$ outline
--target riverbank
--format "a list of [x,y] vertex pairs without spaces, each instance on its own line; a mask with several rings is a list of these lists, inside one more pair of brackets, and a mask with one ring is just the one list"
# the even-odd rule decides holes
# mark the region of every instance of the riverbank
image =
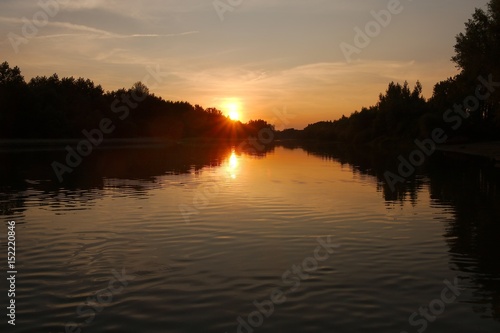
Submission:
[[[147,138],[114,138],[104,139],[92,148],[96,150],[115,149],[129,149],[156,148],[171,147],[177,145],[182,145],[186,146],[195,145],[212,145],[220,143],[231,143],[237,146],[243,139],[217,138],[194,137],[175,140],[164,138]],[[77,147],[80,142],[87,139],[12,139],[8,140],[4,139],[0,139],[0,152],[33,152],[56,151],[65,151],[67,146],[73,147]]]
[[500,167],[500,141],[492,141],[494,142],[489,142],[469,143],[465,144],[443,145],[438,146],[437,150],[450,157],[469,158],[482,159],[493,163],[496,167]]
[[[77,146],[83,139],[26,139],[0,140],[0,152],[16,152],[39,151],[52,151],[65,150],[65,146]],[[175,145],[177,141],[166,139],[144,138],[113,138],[111,139],[104,139],[93,149],[122,148],[145,148],[163,146],[170,146]]]

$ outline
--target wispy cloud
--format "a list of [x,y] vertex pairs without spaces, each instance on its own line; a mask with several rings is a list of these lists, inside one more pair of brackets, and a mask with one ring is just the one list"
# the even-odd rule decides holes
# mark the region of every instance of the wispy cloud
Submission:
[[100,34],[84,34],[80,33],[56,34],[44,35],[36,37],[37,38],[43,39],[56,38],[75,37],[79,36],[103,39],[115,39],[138,38],[151,38],[172,37],[181,36],[195,34],[200,33],[197,31],[188,31],[190,32],[185,32],[174,34],[136,34],[126,35],[110,33]]
[[92,9],[101,8],[119,8],[123,5],[123,1],[107,0],[81,0],[77,1],[69,1],[63,6],[64,10],[71,11],[75,11]]
[[188,35],[195,34],[199,33],[199,31],[188,31],[186,32],[177,33],[169,34],[138,34],[126,35],[122,35],[115,34],[111,37],[113,38],[127,38],[154,37],[172,37]]
[[[53,22],[48,22],[47,26],[50,27],[58,28],[75,31],[86,32],[84,33],[60,33],[38,36],[35,38],[53,38],[68,37],[83,36],[99,38],[148,38],[169,37],[173,37],[194,34],[199,33],[199,31],[188,31],[179,33],[163,34],[120,34],[84,25],[75,24],[67,22],[61,22],[55,21]],[[0,22],[5,23],[23,25],[24,21],[18,18],[0,17]]]

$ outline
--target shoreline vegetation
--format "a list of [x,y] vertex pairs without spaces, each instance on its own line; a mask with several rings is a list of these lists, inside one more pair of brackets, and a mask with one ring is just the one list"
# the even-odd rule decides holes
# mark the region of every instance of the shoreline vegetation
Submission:
[[481,142],[462,144],[446,145],[438,146],[437,151],[451,158],[460,159],[469,159],[476,160],[480,159],[492,163],[496,168],[500,168],[500,141],[495,141],[493,142]]
[[[264,119],[251,120],[247,123],[232,120],[217,108],[205,108],[185,102],[168,101],[151,93],[143,83],[137,82],[131,88],[108,91],[88,79],[71,77],[59,79],[58,75],[35,77],[26,82],[18,67],[12,67],[6,62],[0,63],[0,150],[48,149],[75,143],[86,138],[98,148],[150,145],[168,145],[215,140],[243,141],[259,135],[262,130],[271,130],[275,141],[292,140],[318,142],[336,142],[347,145],[366,146],[383,150],[401,149],[414,146],[416,141],[429,139],[438,129],[447,140],[438,148],[441,152],[481,156],[499,161],[500,157],[500,45],[500,0],[491,0],[486,10],[477,9],[465,26],[465,32],[456,35],[455,54],[451,59],[459,70],[459,74],[437,83],[429,100],[423,97],[421,84],[417,81],[412,89],[406,81],[402,84],[391,82],[385,92],[380,94],[376,104],[333,121],[319,121],[300,130],[292,128],[279,131]],[[477,142],[492,142],[481,145]]]

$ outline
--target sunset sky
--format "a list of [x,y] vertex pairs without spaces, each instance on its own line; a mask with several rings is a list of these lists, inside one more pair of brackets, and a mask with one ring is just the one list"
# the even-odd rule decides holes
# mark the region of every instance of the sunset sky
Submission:
[[[105,90],[129,87],[136,81],[144,81],[153,93],[169,100],[183,100],[206,107],[215,106],[228,113],[227,106],[240,104],[241,121],[260,118],[274,122],[278,128],[291,127],[301,128],[318,120],[333,120],[376,103],[379,93],[383,92],[390,81],[409,82],[412,87],[416,80],[422,81],[425,96],[430,97],[434,83],[458,73],[450,59],[454,53],[455,35],[464,30],[464,24],[471,16],[475,7],[485,7],[487,0],[401,0],[398,14],[392,15],[390,23],[372,37],[369,45],[364,47],[347,62],[340,45],[344,42],[355,46],[355,26],[364,30],[367,23],[374,20],[371,11],[387,10],[389,3],[396,0],[172,0],[58,0],[58,7],[49,6],[45,15],[38,1],[2,0],[0,4],[0,61],[8,61],[11,66],[19,66],[27,80],[36,75],[50,75],[86,77],[102,85]],[[36,27],[37,31],[27,28],[28,21]],[[41,0],[41,3],[55,3],[57,0]],[[19,43],[14,48],[9,38]]]

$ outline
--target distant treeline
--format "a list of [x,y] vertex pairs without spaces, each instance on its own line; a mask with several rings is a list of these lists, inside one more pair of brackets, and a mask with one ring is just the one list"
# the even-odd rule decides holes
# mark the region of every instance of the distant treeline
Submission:
[[[84,131],[91,131],[105,125],[107,138],[157,138],[178,140],[184,138],[226,138],[239,139],[258,134],[262,128],[274,128],[264,120],[254,120],[244,123],[232,121],[216,108],[204,108],[184,102],[167,101],[150,93],[147,87],[139,81],[129,89],[105,92],[102,87],[87,79],[70,77],[60,79],[57,74],[47,77],[35,77],[26,83],[18,67],[10,67],[6,61],[0,65],[0,139],[58,139],[81,138]],[[101,124],[104,118],[107,123]]]
[[427,100],[422,96],[422,86],[418,81],[412,90],[406,82],[402,85],[394,82],[390,83],[385,93],[380,95],[376,105],[355,112],[348,117],[343,117],[335,121],[324,121],[309,125],[304,130],[288,129],[277,133],[277,137],[283,139],[306,139],[378,144],[391,142],[398,143],[411,141],[415,139],[430,137],[433,130],[439,128],[445,130],[449,141],[485,140],[500,139],[500,0],[491,0],[486,11],[477,9],[466,25],[465,33],[461,33],[456,37],[455,54],[452,59],[461,73],[456,76],[440,82],[435,85],[432,97]]

